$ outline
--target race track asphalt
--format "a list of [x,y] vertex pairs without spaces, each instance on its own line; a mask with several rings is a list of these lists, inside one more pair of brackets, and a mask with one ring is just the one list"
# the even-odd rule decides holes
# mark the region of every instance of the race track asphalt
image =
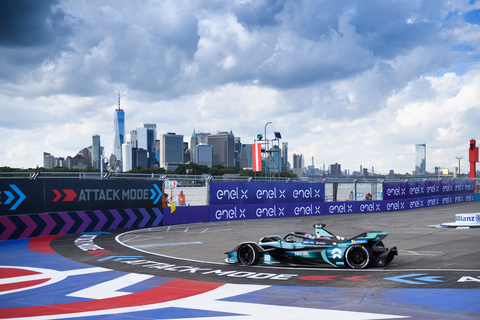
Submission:
[[[36,319],[71,318],[104,319],[294,319],[309,317],[331,317],[335,319],[386,319],[401,318],[424,319],[480,319],[480,228],[440,228],[440,224],[454,221],[457,213],[480,212],[480,202],[471,202],[429,208],[385,213],[349,214],[287,219],[270,219],[191,224],[132,230],[116,230],[40,238],[33,240],[13,240],[0,243],[3,273],[0,291],[2,295],[0,318],[27,318]],[[387,267],[362,270],[327,267],[285,267],[232,265],[224,263],[225,253],[243,241],[256,241],[263,236],[275,234],[282,236],[292,231],[313,232],[313,223],[327,223],[327,229],[333,233],[349,238],[366,231],[384,231],[390,234],[383,240],[386,247],[396,246],[400,253]]]

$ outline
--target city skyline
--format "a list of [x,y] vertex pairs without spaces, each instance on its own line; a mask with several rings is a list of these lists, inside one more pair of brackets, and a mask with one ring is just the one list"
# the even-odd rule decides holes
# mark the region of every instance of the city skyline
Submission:
[[0,2],[3,35],[0,39],[0,106],[2,113],[0,124],[1,141],[0,166],[34,168],[43,164],[43,152],[60,156],[75,155],[80,148],[91,145],[92,135],[99,134],[107,157],[113,152],[112,115],[118,107],[117,96],[120,91],[125,118],[125,135],[146,123],[154,123],[158,133],[176,132],[189,142],[192,131],[205,132],[231,131],[245,143],[252,143],[258,134],[281,132],[284,141],[288,141],[288,155],[303,155],[304,159],[314,158],[316,167],[338,163],[343,170],[357,171],[359,167],[374,168],[376,173],[410,173],[415,170],[416,144],[427,144],[425,171],[434,172],[435,167],[455,168],[461,159],[462,172],[467,172],[469,139],[480,139],[477,123],[480,113],[480,1],[397,2],[373,1],[312,2],[256,1],[216,2],[212,4],[183,0],[172,2],[141,2],[134,6],[127,0],[92,2],[53,0],[32,2],[27,6],[19,6],[10,1]]

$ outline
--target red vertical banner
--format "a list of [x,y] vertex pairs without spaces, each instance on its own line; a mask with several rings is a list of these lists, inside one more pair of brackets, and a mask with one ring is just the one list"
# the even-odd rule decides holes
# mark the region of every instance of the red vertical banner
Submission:
[[256,171],[262,171],[262,167],[261,150],[261,143],[256,143],[252,145],[252,155],[253,169],[254,173]]

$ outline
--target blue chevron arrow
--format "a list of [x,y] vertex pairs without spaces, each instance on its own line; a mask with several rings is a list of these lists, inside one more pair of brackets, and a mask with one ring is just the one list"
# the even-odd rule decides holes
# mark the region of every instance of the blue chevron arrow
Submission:
[[409,275],[405,275],[394,277],[384,278],[382,279],[387,280],[394,281],[409,284],[421,284],[423,285],[428,283],[415,281],[405,279],[405,278],[416,277],[413,279],[417,280],[420,280],[428,282],[445,282],[442,280],[436,279],[444,276],[433,276],[421,277],[419,276],[429,275],[427,274],[407,274]]
[[4,191],[4,192],[8,197],[8,198],[4,203],[4,204],[8,204],[15,198],[13,194],[12,193],[8,191]]
[[26,197],[20,190],[19,188],[12,184],[12,185],[9,186],[18,194],[19,198],[15,203],[10,209],[11,210],[15,210],[23,201]]
[[427,277],[415,278],[415,280],[421,280],[429,282],[445,282],[445,281],[437,279],[438,278],[444,277],[442,276],[429,276]]
[[150,198],[151,199],[152,199],[156,196],[156,192],[152,189],[150,189],[150,190],[152,194]]
[[158,194],[158,196],[153,203],[153,204],[157,204],[160,199],[161,199],[162,193],[158,186],[155,184],[153,184],[154,188],[157,190]]

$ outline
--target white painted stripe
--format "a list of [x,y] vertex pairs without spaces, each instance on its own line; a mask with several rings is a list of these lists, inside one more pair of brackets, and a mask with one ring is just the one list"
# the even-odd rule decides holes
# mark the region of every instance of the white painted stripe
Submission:
[[167,243],[157,244],[141,245],[131,246],[134,248],[153,247],[162,246],[184,245],[195,244],[202,244],[202,242],[198,242],[198,241],[196,242],[191,242],[173,243]]
[[138,283],[151,278],[155,276],[151,275],[139,274],[132,273],[124,276],[101,283],[97,285],[91,286],[85,289],[77,291],[67,295],[68,296],[91,299],[102,299],[118,297],[130,294],[133,292],[123,292],[119,290]]

